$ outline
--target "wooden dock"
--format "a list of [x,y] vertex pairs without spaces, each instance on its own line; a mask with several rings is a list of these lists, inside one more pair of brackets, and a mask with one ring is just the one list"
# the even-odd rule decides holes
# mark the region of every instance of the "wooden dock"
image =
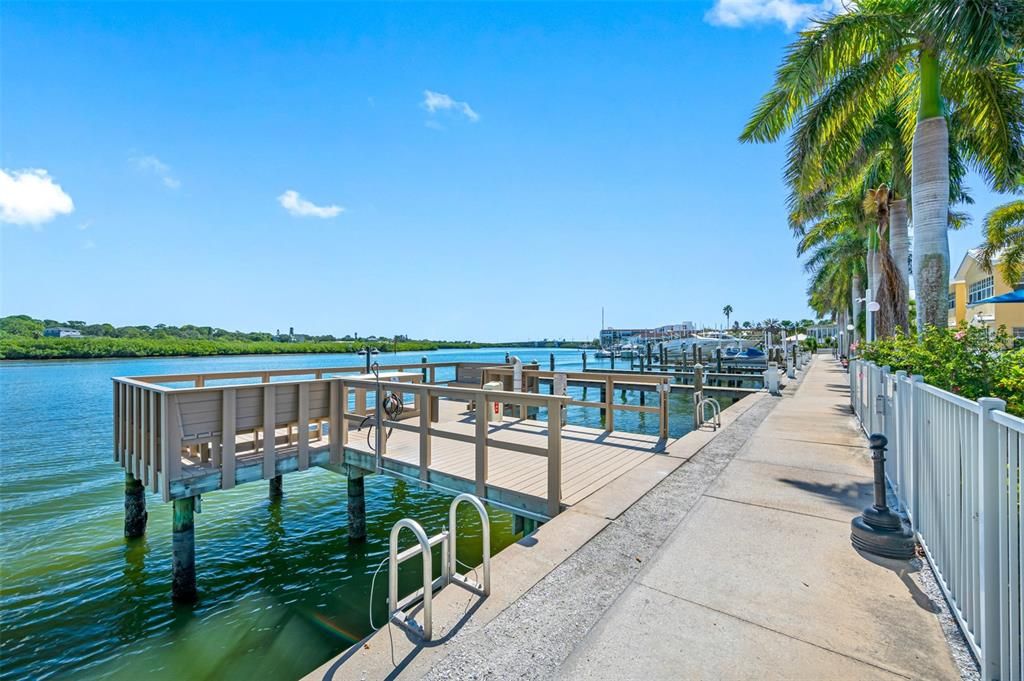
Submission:
[[[575,504],[649,458],[663,453],[668,443],[668,396],[673,378],[663,375],[541,371],[535,366],[523,369],[521,391],[482,389],[483,384],[510,386],[513,366],[461,362],[444,364],[405,364],[379,367],[377,376],[364,374],[361,367],[350,367],[113,378],[114,457],[126,471],[126,496],[135,500],[126,506],[126,529],[140,525],[127,517],[138,505],[142,486],[175,503],[176,553],[179,525],[191,538],[193,505],[201,495],[261,480],[270,481],[271,494],[280,493],[282,475],[318,466],[343,474],[349,479],[349,517],[358,526],[363,506],[363,476],[388,473],[451,493],[468,492],[526,518],[544,521]],[[616,411],[646,412],[659,418],[659,437],[614,430]],[[554,380],[600,386],[598,401],[584,401],[542,390],[542,383]],[[570,404],[603,411],[606,430],[564,424],[564,408]],[[650,405],[615,403],[615,390],[639,390],[656,396]],[[186,583],[190,561],[192,586],[182,586],[182,598],[194,597],[194,557],[182,556]],[[385,398],[400,395],[404,406],[400,414],[387,412]],[[380,412],[388,437],[367,436]],[[175,555],[176,590],[179,559]]]

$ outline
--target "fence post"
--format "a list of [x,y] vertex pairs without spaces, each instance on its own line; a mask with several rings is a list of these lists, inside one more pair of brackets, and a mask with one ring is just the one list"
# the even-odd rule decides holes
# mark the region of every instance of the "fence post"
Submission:
[[923,383],[923,375],[918,374],[910,376],[910,389],[908,393],[909,399],[910,435],[908,443],[910,468],[910,497],[908,501],[912,524],[916,532],[919,521],[919,503],[920,495],[918,475],[919,470],[918,459],[918,444],[920,440],[920,433],[919,426],[921,419],[919,412],[918,398],[917,393],[919,384]]
[[897,496],[900,500],[901,505],[905,505],[904,469],[903,468],[905,452],[906,435],[905,412],[903,403],[905,395],[905,387],[906,371],[899,370],[895,372],[896,381],[893,396],[893,419],[895,426],[895,437],[889,441],[895,441],[896,474],[894,487],[897,491]]
[[889,441],[893,439],[891,435],[889,414],[890,414],[888,399],[889,389],[889,376],[891,369],[887,364],[879,370],[879,389],[876,399],[876,407],[879,417],[879,422],[877,425],[876,430],[885,434]]
[[1005,401],[994,398],[981,398],[977,400],[980,409],[978,439],[978,516],[980,603],[980,623],[981,677],[986,681],[1000,677],[1000,600],[1001,591],[999,563],[999,491],[1004,471],[1000,470],[998,446],[998,427],[991,417],[992,410],[1005,410]]

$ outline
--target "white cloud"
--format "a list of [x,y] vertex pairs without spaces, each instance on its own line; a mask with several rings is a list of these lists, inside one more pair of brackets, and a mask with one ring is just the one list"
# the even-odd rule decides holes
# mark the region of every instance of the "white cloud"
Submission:
[[90,250],[95,249],[96,245],[94,241],[89,239],[82,242],[82,250]]
[[165,187],[172,189],[178,189],[181,185],[180,180],[173,176],[170,166],[163,162],[155,156],[151,155],[133,157],[131,160],[137,170],[146,173],[151,173],[160,178]]
[[58,215],[71,213],[75,208],[72,199],[52,177],[44,169],[6,170],[0,169],[0,222],[21,225],[40,225],[53,219]]
[[470,106],[467,102],[454,100],[453,98],[446,94],[425,90],[422,105],[432,114],[438,111],[453,111],[462,114],[473,123],[479,121],[480,117]]
[[705,15],[705,20],[712,24],[730,27],[739,27],[749,24],[777,22],[783,23],[788,30],[792,30],[815,18],[845,11],[842,0],[821,0],[817,2],[801,2],[797,0],[715,0],[715,4]]
[[94,223],[94,219],[90,219],[83,222],[78,225],[78,229],[82,231],[89,229]]
[[301,197],[297,191],[293,190],[287,190],[277,198],[280,205],[284,208],[292,215],[298,217],[307,217],[332,218],[344,212],[344,208],[337,205],[333,205],[319,206]]

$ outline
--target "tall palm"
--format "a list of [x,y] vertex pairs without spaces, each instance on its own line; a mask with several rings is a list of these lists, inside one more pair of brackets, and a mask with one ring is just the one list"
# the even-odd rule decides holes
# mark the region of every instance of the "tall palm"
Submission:
[[853,158],[874,122],[894,105],[903,137],[911,148],[911,203],[915,232],[914,276],[918,302],[918,325],[945,325],[949,262],[947,229],[951,179],[970,165],[979,171],[996,190],[1009,187],[1024,164],[1021,136],[1024,125],[1024,97],[1018,77],[1019,53],[1012,50],[1019,37],[1019,4],[997,0],[861,0],[846,13],[832,17],[801,33],[779,68],[774,86],[764,97],[741,135],[741,141],[759,142],[774,141],[795,125],[790,149],[815,151],[790,154],[787,176],[825,158],[821,172],[827,174],[828,165],[845,164]]
[[994,209],[986,216],[984,227],[986,240],[982,248],[982,260],[985,267],[991,271],[997,255],[1002,266],[1002,277],[1010,287],[1019,287],[1024,280],[1024,199],[1018,199]]
[[733,312],[733,307],[728,304],[723,307],[722,311],[727,320],[726,328],[730,327],[730,319]]

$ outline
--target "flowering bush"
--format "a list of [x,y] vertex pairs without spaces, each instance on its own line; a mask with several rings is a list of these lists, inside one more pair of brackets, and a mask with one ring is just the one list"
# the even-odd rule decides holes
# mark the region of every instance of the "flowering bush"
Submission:
[[860,352],[863,358],[880,366],[888,365],[892,371],[903,370],[910,374],[921,374],[925,382],[937,387],[971,399],[987,396],[1001,398],[1007,402],[1007,411],[1024,417],[1024,349],[1009,350],[1013,343],[1003,327],[993,335],[987,328],[962,324],[955,328],[929,328],[917,338],[900,335],[865,344]]

